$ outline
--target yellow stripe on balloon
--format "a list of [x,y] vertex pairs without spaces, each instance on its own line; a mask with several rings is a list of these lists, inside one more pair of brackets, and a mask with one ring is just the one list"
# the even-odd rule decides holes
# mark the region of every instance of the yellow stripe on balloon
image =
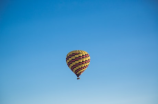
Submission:
[[86,64],[80,65],[77,67],[73,69],[74,74],[76,70],[82,67],[89,65],[89,63],[84,63]]
[[66,61],[68,63],[73,59],[74,59],[80,56],[85,55],[83,54],[79,54],[74,56],[73,56]]
[[83,69],[77,72],[78,75],[79,73],[86,70],[86,68]]
[[78,63],[83,61],[88,60],[91,58],[89,57],[85,57],[87,58],[83,58],[77,61],[76,61],[69,65],[70,70],[72,66]]
[[85,54],[89,54],[85,51],[79,50],[74,50],[76,51],[72,51],[67,54],[67,56],[71,55],[73,53],[78,53]]

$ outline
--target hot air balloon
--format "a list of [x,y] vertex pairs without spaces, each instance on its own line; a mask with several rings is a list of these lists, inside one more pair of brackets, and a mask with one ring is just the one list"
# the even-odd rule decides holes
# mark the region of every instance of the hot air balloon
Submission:
[[76,74],[78,80],[79,78],[80,80],[79,76],[86,70],[90,63],[90,58],[89,54],[85,51],[81,50],[76,50],[69,52],[66,57],[66,62],[69,68]]

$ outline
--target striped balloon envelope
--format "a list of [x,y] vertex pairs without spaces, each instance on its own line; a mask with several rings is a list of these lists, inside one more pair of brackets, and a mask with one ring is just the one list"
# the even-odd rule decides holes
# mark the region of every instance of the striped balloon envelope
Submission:
[[78,80],[79,78],[80,80],[79,76],[86,70],[90,63],[90,58],[89,54],[85,51],[81,50],[76,50],[69,52],[66,57],[66,62],[69,68],[76,74]]

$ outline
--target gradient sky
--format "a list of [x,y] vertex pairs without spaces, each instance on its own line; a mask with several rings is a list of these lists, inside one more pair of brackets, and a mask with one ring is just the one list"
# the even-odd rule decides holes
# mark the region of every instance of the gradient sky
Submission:
[[[0,3],[0,104],[158,104],[158,2],[151,0],[128,0],[124,1],[120,0],[1,0]],[[80,76],[80,80],[76,80],[76,75],[67,67],[66,58],[67,53],[73,50],[85,50],[90,54],[91,58],[90,64],[86,71]]]

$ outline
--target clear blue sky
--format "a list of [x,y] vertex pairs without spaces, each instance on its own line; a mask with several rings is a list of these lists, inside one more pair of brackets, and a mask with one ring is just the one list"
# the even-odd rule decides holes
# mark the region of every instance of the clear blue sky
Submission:
[[[120,0],[44,0],[1,0],[0,5],[0,104],[158,104],[158,2],[151,0],[128,0],[124,1]],[[80,80],[76,80],[76,75],[68,68],[65,59],[68,52],[73,50],[85,50],[90,54],[91,58],[90,64],[86,71],[81,75]]]

